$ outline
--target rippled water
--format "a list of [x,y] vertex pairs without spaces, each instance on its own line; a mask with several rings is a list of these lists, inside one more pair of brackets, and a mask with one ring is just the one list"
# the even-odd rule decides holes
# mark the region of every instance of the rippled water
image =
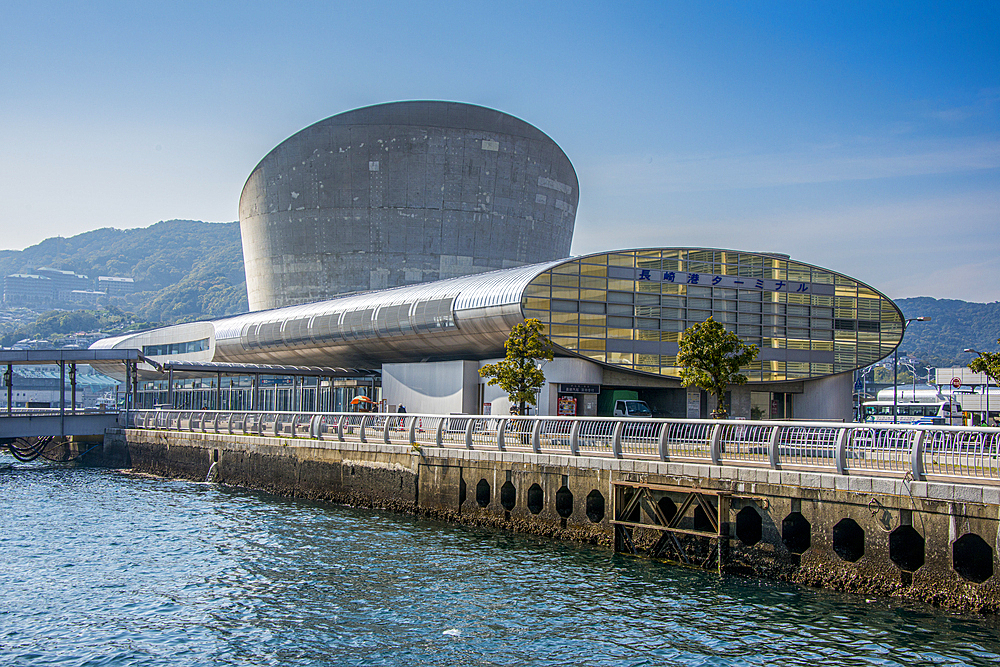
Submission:
[[288,500],[209,485],[132,476],[111,471],[31,465],[0,470],[0,665],[816,665],[995,665],[1000,663],[1000,634],[993,619],[958,617],[924,607],[731,578],[616,556],[605,550],[474,529],[377,512]]

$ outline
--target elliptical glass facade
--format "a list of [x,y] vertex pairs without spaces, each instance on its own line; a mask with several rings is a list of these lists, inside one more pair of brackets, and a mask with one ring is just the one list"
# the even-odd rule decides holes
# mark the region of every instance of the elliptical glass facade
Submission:
[[597,362],[660,376],[680,376],[676,359],[681,331],[712,316],[745,342],[760,346],[758,360],[744,370],[750,381],[761,382],[811,379],[851,371],[887,357],[901,340],[903,315],[890,299],[861,282],[822,268],[790,260],[787,256],[703,248],[662,248],[603,253],[573,259],[541,272],[525,289],[521,300],[524,317],[540,319],[554,344]]

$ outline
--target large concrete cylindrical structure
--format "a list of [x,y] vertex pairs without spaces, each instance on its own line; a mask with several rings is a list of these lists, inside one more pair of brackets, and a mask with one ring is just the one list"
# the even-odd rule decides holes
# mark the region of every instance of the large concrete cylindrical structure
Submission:
[[578,180],[572,164],[556,143],[532,125],[502,112],[468,104],[434,101],[410,101],[376,105],[339,114],[302,130],[274,148],[254,169],[243,188],[239,210],[250,309],[259,310],[322,300],[340,294],[413,284],[561,258],[569,255],[578,200]]

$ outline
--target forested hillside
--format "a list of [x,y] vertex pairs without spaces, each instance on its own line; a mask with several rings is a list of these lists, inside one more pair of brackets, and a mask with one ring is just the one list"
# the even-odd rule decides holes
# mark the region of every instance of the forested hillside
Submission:
[[927,297],[919,297],[895,300],[906,318],[931,317],[929,322],[912,322],[907,329],[900,351],[920,360],[923,365],[941,367],[965,365],[975,355],[963,353],[964,349],[971,348],[984,352],[998,350],[997,340],[1000,336],[1000,302],[978,303]]
[[0,275],[29,272],[40,267],[68,270],[94,278],[100,275],[132,278],[136,285],[136,293],[111,299],[110,304],[136,315],[139,319],[154,322],[171,323],[246,312],[248,308],[240,236],[239,223],[213,223],[173,220],[158,223],[146,228],[123,230],[104,228],[68,238],[51,238],[21,251],[0,251]]

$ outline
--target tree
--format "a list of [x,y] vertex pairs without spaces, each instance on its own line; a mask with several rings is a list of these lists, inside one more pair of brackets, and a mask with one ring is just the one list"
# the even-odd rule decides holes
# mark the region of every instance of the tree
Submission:
[[730,385],[744,385],[748,378],[739,372],[740,368],[749,364],[757,358],[758,346],[743,343],[735,333],[725,331],[723,325],[710,318],[704,322],[693,325],[683,332],[679,345],[678,363],[681,367],[681,378],[683,386],[696,386],[716,396],[718,406],[712,415],[717,418],[724,418],[726,414],[723,404],[725,392]]
[[[1000,381],[1000,352],[976,353],[979,355],[967,365],[972,371],[984,373],[988,376],[995,382]],[[1000,346],[1000,338],[996,341]]]
[[544,374],[536,364],[537,360],[553,360],[552,344],[542,332],[543,327],[538,319],[530,318],[514,326],[505,344],[506,357],[499,362],[482,367],[479,372],[481,377],[489,378],[488,385],[497,386],[506,391],[510,402],[519,406],[518,414],[524,415],[526,405],[535,406],[535,394],[544,384]]

